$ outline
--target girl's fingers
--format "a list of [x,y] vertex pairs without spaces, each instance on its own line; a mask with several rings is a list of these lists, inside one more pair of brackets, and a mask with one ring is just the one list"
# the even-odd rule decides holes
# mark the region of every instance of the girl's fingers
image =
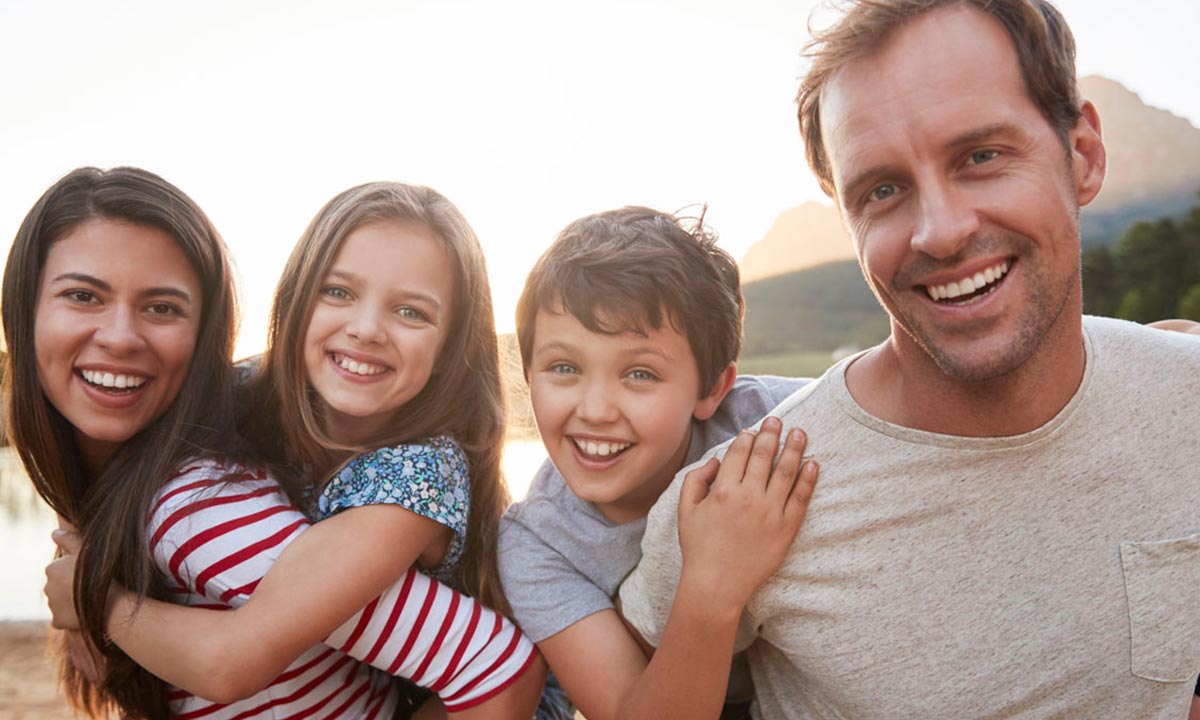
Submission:
[[763,420],[754,442],[746,468],[742,474],[741,481],[751,487],[765,489],[769,481],[772,467],[779,444],[779,437],[782,427],[782,423],[777,417],[768,417]]
[[81,537],[78,532],[70,530],[56,529],[51,532],[52,541],[62,550],[65,555],[77,555],[81,549],[82,541]]
[[807,439],[805,433],[800,428],[793,428],[788,433],[784,443],[784,448],[772,474],[768,491],[773,505],[783,511],[786,505],[789,494],[793,491],[802,462]]

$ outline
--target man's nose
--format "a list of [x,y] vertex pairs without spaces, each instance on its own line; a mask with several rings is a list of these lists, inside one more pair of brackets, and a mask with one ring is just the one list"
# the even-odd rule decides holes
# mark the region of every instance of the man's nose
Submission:
[[967,201],[961,189],[945,181],[925,182],[919,189],[919,199],[911,243],[914,250],[935,258],[942,259],[956,256],[979,229],[979,220],[975,210]]

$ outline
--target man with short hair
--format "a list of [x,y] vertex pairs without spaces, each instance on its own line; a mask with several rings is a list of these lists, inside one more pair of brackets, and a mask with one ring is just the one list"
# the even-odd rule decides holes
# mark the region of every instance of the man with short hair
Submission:
[[[891,319],[891,337],[881,345],[843,362],[772,411],[789,427],[803,426],[823,471],[805,524],[783,565],[747,604],[736,648],[748,647],[760,718],[990,717],[1181,718],[1187,711],[1200,669],[1200,442],[1200,344],[1194,337],[1081,315],[1079,210],[1100,191],[1106,163],[1097,110],[1076,95],[1073,39],[1059,12],[1045,0],[858,0],[811,48],[812,66],[798,97],[810,163],[849,228],[865,277]],[[680,475],[649,515],[641,563],[620,590],[624,615],[651,644],[659,639],[680,568],[676,521]]]

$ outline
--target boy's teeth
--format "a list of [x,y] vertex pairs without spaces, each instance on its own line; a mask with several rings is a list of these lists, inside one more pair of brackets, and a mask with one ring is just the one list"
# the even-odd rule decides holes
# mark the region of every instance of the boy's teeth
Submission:
[[974,293],[999,280],[1005,276],[1009,269],[1009,262],[1007,260],[955,282],[951,282],[943,285],[934,285],[926,286],[926,290],[931,299],[936,301],[943,300],[949,300]]
[[81,369],[79,374],[90,384],[107,388],[122,389],[133,389],[139,387],[147,381],[147,377],[124,374],[115,374],[107,372]]
[[347,357],[335,355],[335,360],[340,367],[352,373],[365,376],[376,375],[384,372],[386,368],[368,363],[354,361]]
[[574,439],[574,442],[581,452],[589,456],[606,457],[617,454],[630,447],[631,443],[613,443],[601,441],[595,441]]

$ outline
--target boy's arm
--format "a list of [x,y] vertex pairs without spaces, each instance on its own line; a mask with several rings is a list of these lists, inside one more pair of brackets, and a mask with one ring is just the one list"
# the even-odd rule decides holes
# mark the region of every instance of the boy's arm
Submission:
[[749,596],[781,563],[802,521],[817,473],[816,466],[808,463],[800,472],[804,443],[802,432],[789,437],[775,471],[770,470],[779,441],[780,424],[771,418],[757,437],[747,431],[734,440],[719,468],[715,460],[688,474],[680,497],[680,537],[684,552],[684,571],[660,646],[648,664],[638,642],[614,610],[596,613],[538,644],[568,694],[588,720],[676,717],[718,717],[723,706],[738,622]]

